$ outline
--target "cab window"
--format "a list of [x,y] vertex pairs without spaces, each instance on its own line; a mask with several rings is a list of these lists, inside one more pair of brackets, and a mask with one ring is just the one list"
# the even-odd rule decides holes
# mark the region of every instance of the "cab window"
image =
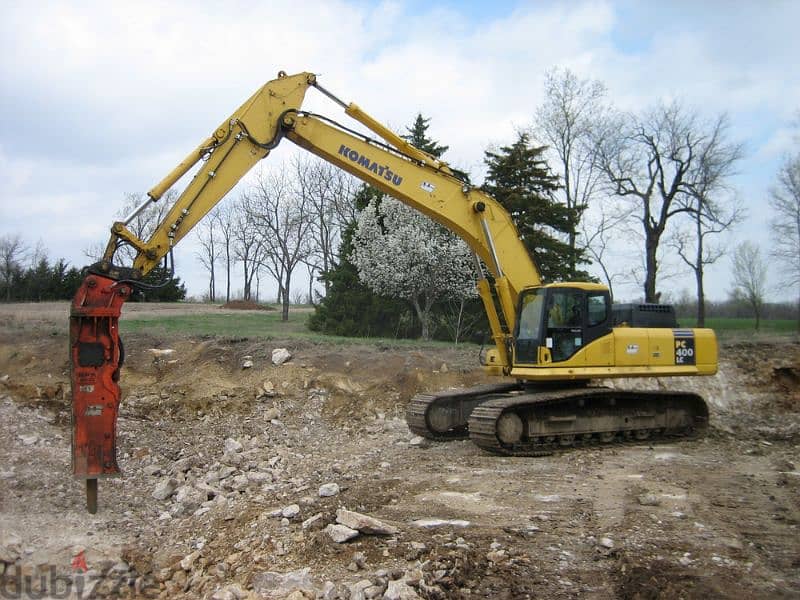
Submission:
[[608,314],[607,294],[591,294],[587,296],[587,323],[588,327],[594,327],[601,324],[606,321]]
[[545,345],[550,348],[553,362],[565,361],[583,347],[584,306],[583,308],[584,293],[580,290],[562,289],[552,289],[547,305],[547,325]]

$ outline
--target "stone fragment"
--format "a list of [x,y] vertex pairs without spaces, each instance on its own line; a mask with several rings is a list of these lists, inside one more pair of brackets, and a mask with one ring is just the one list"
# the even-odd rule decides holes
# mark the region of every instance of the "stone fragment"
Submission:
[[647,493],[639,495],[637,499],[639,504],[643,506],[658,506],[661,504],[661,500],[654,494]]
[[232,438],[227,438],[224,443],[224,449],[226,453],[237,453],[243,451],[243,445],[238,441]]
[[280,418],[280,411],[276,407],[272,407],[266,410],[265,409],[263,416],[265,420],[272,421]]
[[464,527],[468,527],[471,523],[465,520],[453,519],[424,518],[412,521],[412,524],[419,527],[428,528],[432,528],[445,526]]
[[165,500],[173,495],[177,488],[178,482],[172,478],[165,478],[158,484],[152,493],[152,497],[158,500]]
[[321,527],[323,519],[323,513],[318,513],[302,522],[301,526],[303,530],[315,529]]
[[277,366],[279,366],[283,364],[292,358],[291,353],[285,348],[277,348],[272,351],[272,363]]
[[603,537],[599,542],[601,546],[608,549],[612,549],[614,547],[614,543],[612,539],[607,537]]
[[349,586],[350,600],[364,600],[366,597],[365,590],[373,586],[372,580],[365,579]]
[[400,580],[393,580],[388,582],[388,586],[383,597],[386,600],[415,600],[420,598],[416,591],[403,580],[399,579]]
[[155,464],[151,464],[144,467],[143,472],[145,475],[152,476],[156,476],[161,474],[161,467]]
[[4,545],[0,545],[0,563],[13,564],[19,557],[19,553],[8,547]]
[[233,584],[216,591],[211,597],[211,600],[242,600],[248,597],[247,592],[241,588],[238,584]]
[[343,543],[358,536],[360,532],[340,524],[330,524],[325,529],[325,531],[334,542],[339,543]]
[[199,508],[203,502],[207,501],[207,494],[189,485],[178,487],[175,497],[175,501],[182,506],[185,513],[193,512]]
[[372,517],[344,509],[339,509],[337,512],[337,522],[350,528],[366,534],[391,535],[397,534],[399,530],[395,527],[384,523],[379,520]]
[[417,447],[424,445],[425,440],[423,437],[419,436],[414,436],[408,441],[409,445]]
[[249,480],[247,475],[241,474],[233,477],[231,484],[232,489],[236,491],[243,491],[247,488],[249,484]]
[[189,554],[183,558],[180,562],[180,566],[183,570],[187,571],[191,570],[200,553],[199,551],[194,551]]
[[305,568],[293,571],[282,573],[269,571],[255,574],[252,579],[253,590],[261,598],[275,599],[280,598],[282,599],[297,591],[307,592],[314,595],[314,585],[310,575],[310,567]]
[[175,349],[164,349],[152,348],[147,351],[150,353],[156,358],[163,358],[168,357],[175,353]]
[[338,594],[337,592],[336,585],[331,581],[326,581],[324,584],[321,592],[318,596],[319,600],[335,600]]
[[320,486],[318,493],[320,497],[328,497],[338,495],[340,489],[338,483],[327,483]]
[[283,508],[280,513],[282,517],[288,519],[292,519],[296,517],[300,514],[300,508],[298,504],[293,504]]
[[276,395],[276,392],[272,381],[267,380],[258,388],[257,393],[257,397],[272,397]]

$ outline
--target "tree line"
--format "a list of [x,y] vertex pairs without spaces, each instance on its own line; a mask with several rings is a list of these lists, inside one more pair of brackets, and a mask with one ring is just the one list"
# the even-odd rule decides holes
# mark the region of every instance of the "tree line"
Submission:
[[[71,265],[63,258],[51,259],[41,241],[32,247],[19,235],[15,234],[0,235],[0,300],[7,302],[34,302],[64,300],[71,300],[80,286],[85,276],[83,269]],[[143,293],[136,293],[130,298],[134,301],[161,301],[166,302],[182,300],[186,298],[186,288],[179,278],[160,267],[155,269],[143,278],[143,282],[152,286],[160,286]]]
[[[729,234],[748,217],[742,200],[730,182],[744,158],[744,144],[731,138],[729,119],[724,113],[708,117],[678,101],[658,102],[635,113],[615,109],[602,82],[578,77],[567,69],[554,69],[546,75],[544,101],[533,111],[530,125],[519,128],[512,142],[484,151],[485,177],[481,187],[507,208],[545,281],[588,279],[587,268],[593,263],[610,289],[622,283],[639,285],[643,302],[658,302],[668,295],[674,297],[676,276],[692,276],[696,322],[703,327],[706,315],[705,275],[708,268],[724,258],[731,259],[731,285],[727,292],[732,304],[749,306],[757,318],[766,294],[766,254],[782,263],[782,285],[800,287],[797,275],[800,253],[800,222],[798,218],[797,159],[788,159],[772,192],[774,246],[763,251],[747,241],[732,247]],[[275,173],[259,173],[254,183],[198,233],[204,252],[200,259],[209,271],[209,298],[215,298],[220,260],[227,275],[226,298],[230,297],[229,281],[232,265],[238,264],[244,278],[244,298],[258,297],[262,272],[279,282],[277,294],[287,317],[293,271],[302,265],[310,282],[303,299],[317,305],[310,325],[317,330],[342,335],[382,335],[462,338],[486,326],[472,286],[476,274],[467,248],[434,222],[320,161],[300,159]],[[449,148],[428,135],[429,120],[419,114],[402,136],[434,157],[443,157]],[[325,289],[318,294],[312,284],[315,277]],[[468,173],[456,170],[467,181]]]
[[[768,248],[748,241],[732,246],[729,234],[749,216],[731,182],[744,157],[743,143],[732,139],[726,114],[708,117],[678,101],[658,102],[635,113],[616,109],[602,81],[580,78],[566,69],[555,69],[546,74],[544,101],[532,111],[530,124],[518,128],[512,140],[484,150],[485,179],[479,186],[506,207],[546,281],[590,279],[587,270],[592,264],[613,293],[616,285],[636,283],[641,290],[640,300],[653,303],[676,295],[675,277],[689,274],[693,281],[693,307],[698,325],[703,326],[706,314],[705,272],[724,257],[731,259],[730,301],[749,307],[758,320],[767,296],[766,273],[768,262],[779,266],[780,286],[796,290],[800,308],[800,152],[787,156],[768,195],[774,235]],[[241,280],[243,299],[260,301],[274,280],[283,318],[288,319],[289,303],[306,302],[316,305],[311,327],[339,335],[421,337],[464,339],[486,329],[482,307],[473,289],[477,266],[468,248],[449,231],[325,162],[304,155],[256,172],[239,194],[220,203],[196,228],[197,258],[208,274],[207,300],[232,299],[232,281]],[[78,271],[66,264],[14,249],[13,239],[3,241],[9,250],[0,269],[1,299],[37,299],[70,296]],[[449,147],[429,135],[430,120],[418,113],[402,137],[434,157],[444,157]],[[169,195],[140,214],[129,227],[139,238],[147,239],[176,196]],[[140,203],[140,194],[129,194],[119,215]],[[133,260],[130,248],[119,248],[120,261]],[[295,290],[301,270],[309,286]],[[103,249],[98,246],[85,250],[95,260]],[[453,169],[467,183],[471,174]],[[170,274],[156,271],[151,277],[166,278]],[[182,297],[178,279],[175,297]]]

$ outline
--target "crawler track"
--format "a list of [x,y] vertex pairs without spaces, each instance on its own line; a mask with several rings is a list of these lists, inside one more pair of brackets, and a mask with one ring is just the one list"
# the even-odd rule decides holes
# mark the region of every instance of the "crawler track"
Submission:
[[407,408],[406,418],[409,429],[415,434],[429,439],[438,440],[467,439],[468,435],[467,424],[469,416],[475,407],[484,402],[513,393],[520,393],[525,388],[519,383],[505,383],[503,384],[490,384],[457,390],[446,391],[430,394],[420,394],[412,398]]
[[482,449],[495,453],[508,455],[537,456],[575,447],[643,440],[691,436],[707,429],[708,409],[701,396],[686,392],[650,391],[626,391],[597,387],[580,389],[536,392],[489,400],[472,410],[469,420],[469,435],[471,440]]

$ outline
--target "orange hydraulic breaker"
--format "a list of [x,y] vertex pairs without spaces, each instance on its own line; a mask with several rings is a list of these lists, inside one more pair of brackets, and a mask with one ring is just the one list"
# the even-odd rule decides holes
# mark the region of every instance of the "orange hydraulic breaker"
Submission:
[[97,479],[120,474],[116,454],[116,424],[120,399],[119,372],[124,359],[124,350],[119,335],[118,323],[122,305],[131,296],[131,285],[90,270],[72,301],[70,320],[70,341],[72,408],[72,467],[75,478],[86,480],[87,508],[92,514],[97,511]]

